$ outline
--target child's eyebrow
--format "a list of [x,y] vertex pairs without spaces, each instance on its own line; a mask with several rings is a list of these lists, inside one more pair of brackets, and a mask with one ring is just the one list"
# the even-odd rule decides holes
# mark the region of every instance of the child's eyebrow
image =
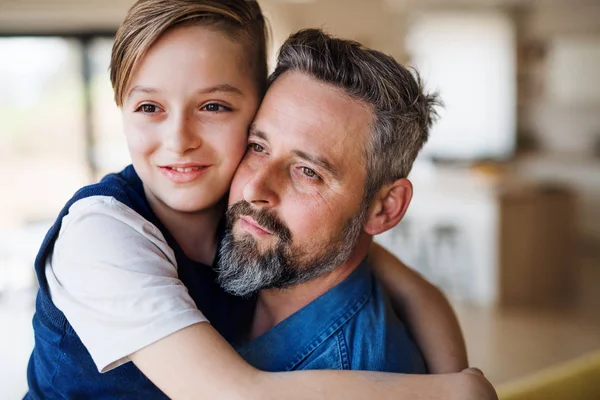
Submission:
[[138,93],[147,94],[152,94],[160,92],[158,89],[150,88],[149,87],[135,86],[130,90],[128,95],[127,97],[131,98],[134,94]]
[[238,88],[228,84],[220,84],[218,85],[217,85],[202,89],[198,90],[197,93],[202,94],[210,94],[218,92],[223,92],[241,95],[243,95],[243,92],[239,89]]
[[[238,88],[228,84],[219,84],[209,87],[200,89],[195,92],[198,94],[202,94],[225,93],[229,93],[243,96],[243,92]],[[129,98],[138,93],[147,94],[155,94],[160,92],[160,90],[155,88],[140,86],[134,86],[129,92],[128,96]]]

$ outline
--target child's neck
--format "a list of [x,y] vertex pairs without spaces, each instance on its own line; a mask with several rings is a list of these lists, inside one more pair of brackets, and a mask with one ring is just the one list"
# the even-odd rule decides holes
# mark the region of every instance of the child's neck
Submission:
[[159,200],[148,198],[150,204],[155,214],[173,237],[188,258],[194,261],[207,265],[212,265],[215,258],[219,243],[217,233],[218,227],[224,214],[226,204],[223,200],[211,208],[192,213],[186,213],[174,210],[170,208]]

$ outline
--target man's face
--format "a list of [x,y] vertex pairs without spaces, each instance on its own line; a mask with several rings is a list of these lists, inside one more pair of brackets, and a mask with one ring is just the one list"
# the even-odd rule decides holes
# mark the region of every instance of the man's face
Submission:
[[372,120],[371,110],[362,103],[350,98],[340,90],[296,72],[288,72],[276,80],[267,93],[250,131],[248,150],[237,171],[231,187],[228,220],[230,231],[221,248],[220,279],[225,289],[241,295],[265,288],[282,288],[307,281],[331,270],[347,261],[363,229],[365,206],[363,200],[366,171],[364,153]]

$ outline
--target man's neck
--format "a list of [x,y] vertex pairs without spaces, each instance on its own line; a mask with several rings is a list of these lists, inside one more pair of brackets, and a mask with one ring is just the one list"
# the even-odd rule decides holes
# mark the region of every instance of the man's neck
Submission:
[[363,234],[347,262],[337,267],[331,272],[305,283],[297,285],[287,289],[276,289],[260,290],[250,336],[251,340],[258,337],[336,286],[347,278],[360,264],[367,254],[373,237]]

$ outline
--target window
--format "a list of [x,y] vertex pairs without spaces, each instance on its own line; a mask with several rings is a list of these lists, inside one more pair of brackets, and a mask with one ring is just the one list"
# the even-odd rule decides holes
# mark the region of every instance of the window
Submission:
[[433,126],[429,142],[425,147],[422,155],[446,159],[473,160],[490,158],[495,159],[509,158],[513,153],[516,139],[516,98],[515,31],[511,19],[500,12],[441,12],[421,15],[410,29],[407,46],[411,54],[413,63],[421,73],[428,89],[439,91],[445,106],[440,114],[441,120]]
[[119,171],[131,162],[122,128],[121,114],[114,101],[112,88],[110,83],[109,68],[111,50],[113,41],[107,38],[100,38],[92,41],[90,46],[91,66],[91,90],[93,111],[92,115],[93,127],[93,159],[96,170],[96,180],[109,173]]
[[3,60],[0,64],[0,167],[0,186],[4,195],[0,199],[0,291],[31,286],[35,283],[32,265],[38,249],[47,230],[64,204],[79,188],[96,180],[103,174],[120,169],[128,163],[128,155],[121,129],[120,113],[114,103],[108,73],[112,40],[107,37],[0,37],[0,48]]

